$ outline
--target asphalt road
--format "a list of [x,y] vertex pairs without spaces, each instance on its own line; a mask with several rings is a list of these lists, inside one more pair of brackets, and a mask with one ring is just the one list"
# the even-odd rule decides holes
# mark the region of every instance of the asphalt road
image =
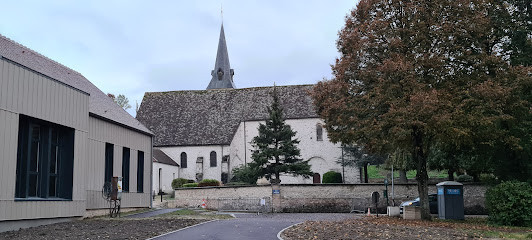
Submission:
[[340,213],[316,213],[288,214],[263,214],[259,215],[253,214],[235,214],[236,219],[221,220],[213,221],[198,225],[155,238],[153,239],[162,240],[174,239],[207,240],[231,240],[240,239],[267,240],[278,239],[277,234],[286,227],[309,220],[340,220],[348,218],[359,218],[361,215]]

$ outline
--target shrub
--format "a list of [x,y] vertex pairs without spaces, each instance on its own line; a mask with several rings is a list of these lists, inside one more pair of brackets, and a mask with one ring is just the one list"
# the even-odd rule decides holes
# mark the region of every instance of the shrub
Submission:
[[173,179],[172,183],[171,184],[174,189],[183,187],[183,184],[190,183],[191,180],[186,179],[182,178],[176,178],[178,179]]
[[183,188],[187,188],[198,187],[198,183],[187,183],[182,185]]
[[456,176],[456,181],[459,182],[471,182],[473,181],[473,177],[468,175],[461,175],[457,177]]
[[248,165],[242,165],[238,167],[233,169],[232,172],[233,177],[231,181],[238,182],[245,182],[249,184],[254,185],[256,184],[257,180],[260,176],[260,171],[257,169],[253,168]]
[[532,186],[526,182],[508,181],[497,185],[486,192],[486,204],[489,214],[489,221],[495,224],[502,225],[521,226],[532,227]]
[[501,182],[492,174],[480,174],[479,178],[480,182],[484,183],[485,184],[491,185],[495,185]]
[[340,173],[333,171],[328,171],[330,172],[326,172],[323,176],[323,183],[342,183],[342,176]]
[[218,180],[212,179],[203,179],[198,185],[199,187],[212,186],[220,186],[220,182]]

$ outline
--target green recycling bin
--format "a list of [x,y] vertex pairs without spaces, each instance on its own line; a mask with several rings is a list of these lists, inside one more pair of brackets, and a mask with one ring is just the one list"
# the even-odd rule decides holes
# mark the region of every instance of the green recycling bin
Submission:
[[446,181],[437,184],[438,208],[438,215],[439,219],[451,219],[464,220],[464,209],[463,188],[463,184],[458,182],[450,181]]

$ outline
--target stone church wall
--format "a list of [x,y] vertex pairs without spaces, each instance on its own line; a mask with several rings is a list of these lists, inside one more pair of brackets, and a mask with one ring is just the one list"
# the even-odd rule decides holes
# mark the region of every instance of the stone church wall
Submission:
[[[305,119],[289,119],[285,122],[290,125],[293,130],[297,132],[296,137],[301,141],[298,145],[301,151],[301,158],[305,160],[310,160],[311,170],[320,174],[321,180],[324,173],[331,171],[335,171],[340,173],[345,172],[345,183],[359,183],[359,172],[357,168],[353,168],[347,167],[343,169],[341,165],[336,162],[341,159],[342,152],[339,144],[335,144],[329,141],[326,130],[322,127],[322,140],[318,142],[317,137],[316,126],[319,124],[323,125],[322,119],[317,118],[309,118]],[[251,152],[253,148],[251,144],[252,138],[258,135],[258,127],[260,123],[264,123],[264,121],[250,121],[246,122],[241,122],[234,136],[230,146],[231,158],[231,168],[238,166],[242,164],[251,162]],[[301,177],[281,176],[282,183],[313,183],[313,178],[305,179]]]
[[[222,172],[227,172],[230,180],[232,169],[241,165],[252,161],[251,155],[253,148],[251,144],[252,138],[258,135],[258,128],[260,123],[264,123],[264,121],[249,121],[245,122],[241,122],[229,146],[220,145],[198,146],[190,146],[160,147],[160,149],[176,162],[181,165],[180,158],[182,152],[187,153],[187,168],[180,167],[178,176],[182,178],[197,180],[197,174],[201,173],[203,179],[215,179],[221,181]],[[289,119],[285,121],[297,132],[296,137],[301,141],[298,145],[301,151],[301,155],[302,159],[310,161],[312,171],[320,174],[320,179],[323,179],[323,174],[329,171],[335,171],[341,173],[345,173],[345,183],[359,183],[359,172],[357,168],[347,167],[344,168],[336,162],[341,159],[342,152],[339,144],[334,144],[329,141],[325,130],[323,127],[322,138],[321,142],[317,140],[316,125],[324,123],[318,118],[311,118],[309,119]],[[288,176],[281,176],[282,183],[294,184],[313,183],[312,177],[308,178]],[[210,167],[210,155],[211,151],[215,151],[217,155],[217,167]],[[229,163],[222,163],[222,156],[229,155]],[[198,158],[202,158],[204,162],[198,162]]]
[[[221,181],[222,167],[222,156],[229,155],[229,147],[221,145],[210,145],[208,146],[192,146],[170,147],[161,147],[160,149],[177,163],[180,165],[179,170],[179,177],[182,178],[196,180],[197,174],[202,174],[202,179],[215,179]],[[212,151],[216,152],[216,167],[210,167],[210,154]],[[187,167],[183,168],[181,164],[181,153],[183,152],[187,153]],[[203,158],[201,163],[197,162],[199,158]]]

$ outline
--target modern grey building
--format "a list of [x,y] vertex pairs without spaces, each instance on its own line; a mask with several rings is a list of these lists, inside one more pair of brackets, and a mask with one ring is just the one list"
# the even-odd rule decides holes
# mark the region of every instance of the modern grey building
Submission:
[[152,133],[115,103],[81,74],[5,37],[0,34],[0,231],[87,216],[87,211],[107,208],[108,204],[102,197],[102,186],[114,176],[124,176],[123,184],[122,207],[150,207],[151,177]]

